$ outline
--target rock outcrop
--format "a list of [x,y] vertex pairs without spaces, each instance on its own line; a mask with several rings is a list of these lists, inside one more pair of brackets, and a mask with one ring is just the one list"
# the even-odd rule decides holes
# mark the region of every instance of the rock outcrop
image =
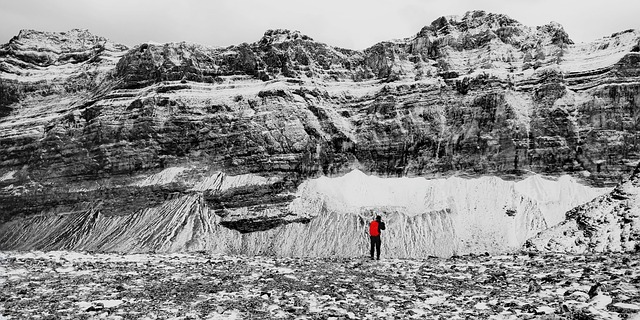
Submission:
[[640,252],[640,165],[634,171],[630,178],[619,185],[609,193],[600,196],[589,202],[579,206],[567,212],[565,221],[547,230],[543,231],[535,237],[526,242],[525,248],[530,250],[547,251],[557,251],[578,253],[599,252]]
[[[0,47],[0,221],[3,234],[1,249],[16,248],[19,237],[32,238],[41,233],[32,219],[48,219],[42,227],[86,221],[113,224],[95,229],[116,231],[125,220],[160,214],[180,216],[188,212],[199,225],[264,242],[268,234],[312,225],[332,214],[348,213],[293,208],[308,180],[322,176],[339,177],[355,170],[382,177],[475,178],[490,176],[513,181],[540,174],[552,177],[573,176],[571,181],[597,187],[612,186],[633,169],[640,158],[637,143],[637,112],[640,90],[640,33],[631,29],[587,44],[574,44],[556,22],[533,29],[503,15],[474,11],[459,17],[441,17],[410,38],[380,43],[362,51],[330,47],[296,31],[271,30],[255,43],[218,48],[186,43],[144,43],[130,49],[77,29],[64,33],[24,31]],[[67,236],[32,243],[32,248],[65,247],[117,250],[97,240],[102,237],[80,228]],[[522,225],[524,235],[559,222],[561,213],[546,217],[538,207],[538,213],[524,217],[525,211],[509,211]],[[506,210],[497,202],[486,215],[501,215]],[[425,204],[419,213],[446,217],[446,210],[435,214]],[[354,208],[344,219],[360,219],[361,208]],[[156,250],[180,250],[162,245],[139,246]],[[546,195],[532,206],[544,206],[552,196]],[[441,252],[432,245],[426,252],[454,253],[451,247]],[[486,250],[487,245],[471,246],[465,251]],[[322,224],[330,232],[337,232],[333,225]],[[420,242],[415,233],[406,241]],[[602,192],[595,189],[586,193],[595,196]],[[176,236],[166,229],[167,239]],[[577,205],[591,199],[581,197]]]

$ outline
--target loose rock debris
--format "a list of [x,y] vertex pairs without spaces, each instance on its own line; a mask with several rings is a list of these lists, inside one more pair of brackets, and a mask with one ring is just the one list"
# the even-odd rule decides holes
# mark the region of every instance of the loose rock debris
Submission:
[[637,256],[626,254],[590,255],[541,254],[522,254],[498,256],[474,255],[444,259],[402,260],[396,259],[373,261],[364,258],[330,259],[288,258],[208,255],[203,253],[185,254],[151,254],[129,255],[84,253],[58,251],[54,252],[0,252],[0,319],[311,319],[640,319],[640,264]]

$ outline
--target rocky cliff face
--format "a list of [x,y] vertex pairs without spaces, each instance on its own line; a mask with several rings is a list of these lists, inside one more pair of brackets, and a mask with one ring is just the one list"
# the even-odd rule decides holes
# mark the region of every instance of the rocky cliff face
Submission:
[[[159,215],[183,227],[187,225],[221,232],[188,233],[191,243],[216,243],[215,248],[229,248],[220,242],[236,243],[237,252],[257,252],[277,247],[273,235],[316,239],[321,246],[339,246],[324,235],[357,228],[366,206],[411,220],[419,216],[432,222],[419,222],[425,232],[455,239],[456,244],[440,252],[435,241],[424,245],[418,233],[396,234],[422,253],[452,254],[461,250],[463,241],[486,234],[449,222],[454,203],[432,210],[429,204],[391,203],[404,209],[388,209],[388,203],[362,204],[342,210],[331,209],[334,198],[299,205],[311,178],[338,177],[355,170],[382,177],[420,177],[429,179],[462,176],[482,186],[486,175],[517,181],[533,174],[574,177],[564,190],[579,189],[578,182],[598,187],[614,185],[638,163],[637,117],[640,71],[640,32],[629,30],[586,44],[574,44],[558,23],[531,29],[506,16],[476,11],[457,17],[441,17],[411,38],[380,43],[362,52],[332,47],[295,31],[271,30],[255,43],[219,48],[183,43],[145,43],[130,49],[77,29],[64,33],[23,31],[0,49],[0,214],[2,234],[0,248],[60,248],[120,250],[209,248],[213,245],[172,245],[178,235],[168,222],[160,229]],[[562,212],[545,216],[543,207],[553,196],[538,198],[524,191],[483,209],[470,209],[471,215],[514,215],[523,234],[532,234],[561,220]],[[128,231],[154,228],[155,240],[137,238],[124,245],[124,225]],[[591,188],[576,199],[578,205],[603,192]],[[514,209],[513,202],[531,201],[530,209]],[[39,237],[44,230],[57,230],[65,236]],[[485,250],[491,246],[468,244],[463,251]],[[507,248],[525,242],[519,235]],[[488,243],[505,236],[504,232],[493,235]],[[298,253],[290,247],[281,250],[287,254]],[[107,244],[115,238],[123,245]]]

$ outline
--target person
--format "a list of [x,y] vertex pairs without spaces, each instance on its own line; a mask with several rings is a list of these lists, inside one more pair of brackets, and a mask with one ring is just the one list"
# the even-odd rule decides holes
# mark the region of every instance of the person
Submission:
[[382,220],[381,216],[377,215],[375,220],[371,221],[369,225],[369,232],[371,243],[370,251],[370,255],[372,260],[374,259],[374,253],[375,251],[377,260],[381,259],[380,258],[381,238],[381,230],[385,230],[385,224]]

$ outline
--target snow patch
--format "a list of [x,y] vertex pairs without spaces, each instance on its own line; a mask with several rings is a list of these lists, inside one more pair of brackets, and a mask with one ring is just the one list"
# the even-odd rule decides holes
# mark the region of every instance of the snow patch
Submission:
[[218,172],[206,177],[195,184],[192,190],[197,191],[204,191],[208,190],[225,191],[231,189],[250,186],[268,185],[280,181],[280,178],[274,177],[264,177],[252,174],[247,174],[232,176],[227,175],[221,172]]
[[560,68],[565,72],[583,72],[589,70],[595,70],[612,66],[630,52],[634,46],[638,44],[638,40],[640,36],[637,30],[633,32],[622,33],[612,37],[605,37],[589,43],[585,43],[569,46],[562,58]]
[[535,200],[546,220],[549,226],[556,225],[564,220],[564,213],[571,209],[587,202],[599,196],[611,191],[611,188],[594,188],[580,184],[576,179],[570,176],[562,176],[555,180],[546,179],[539,175],[535,175],[514,184],[515,190],[521,194]]
[[171,183],[176,181],[176,177],[181,173],[188,169],[181,167],[171,167],[165,169],[160,172],[151,175],[137,182],[132,183],[131,186],[141,187],[155,185],[163,185]]
[[507,104],[511,107],[514,112],[515,116],[514,118],[517,123],[516,128],[523,127],[526,129],[527,134],[529,134],[530,130],[531,115],[533,102],[530,96],[519,93],[512,91],[507,91],[504,96]]
[[15,174],[17,171],[15,170],[13,170],[6,173],[0,177],[0,181],[4,181],[14,179]]
[[104,308],[114,308],[125,302],[122,300],[95,300],[94,302],[93,300],[93,304],[100,304],[104,306]]
[[[465,179],[457,177],[430,180],[422,177],[383,178],[366,174],[356,169],[340,177],[330,178],[325,176],[304,182],[299,188],[298,193],[299,197],[291,205],[289,209],[308,208],[310,203],[315,203],[321,200],[328,210],[340,212],[360,212],[376,208],[397,208],[412,216],[430,212],[455,208],[460,209],[464,208],[464,203],[503,202],[510,207],[513,203],[513,197],[526,197],[544,205],[545,218],[556,221],[556,216],[563,216],[564,212],[609,191],[609,188],[594,188],[582,185],[571,176],[563,176],[555,180],[546,179],[537,174],[519,182],[505,181],[496,177],[484,177],[476,179]],[[495,207],[487,206],[493,210],[509,209],[509,207],[499,206]],[[507,191],[502,194],[494,193],[499,190]]]
[[220,187],[220,191],[228,190],[234,188],[253,185],[263,185],[272,184],[280,180],[274,177],[267,178],[252,174],[243,174],[245,175],[230,176],[226,176],[222,183]]

